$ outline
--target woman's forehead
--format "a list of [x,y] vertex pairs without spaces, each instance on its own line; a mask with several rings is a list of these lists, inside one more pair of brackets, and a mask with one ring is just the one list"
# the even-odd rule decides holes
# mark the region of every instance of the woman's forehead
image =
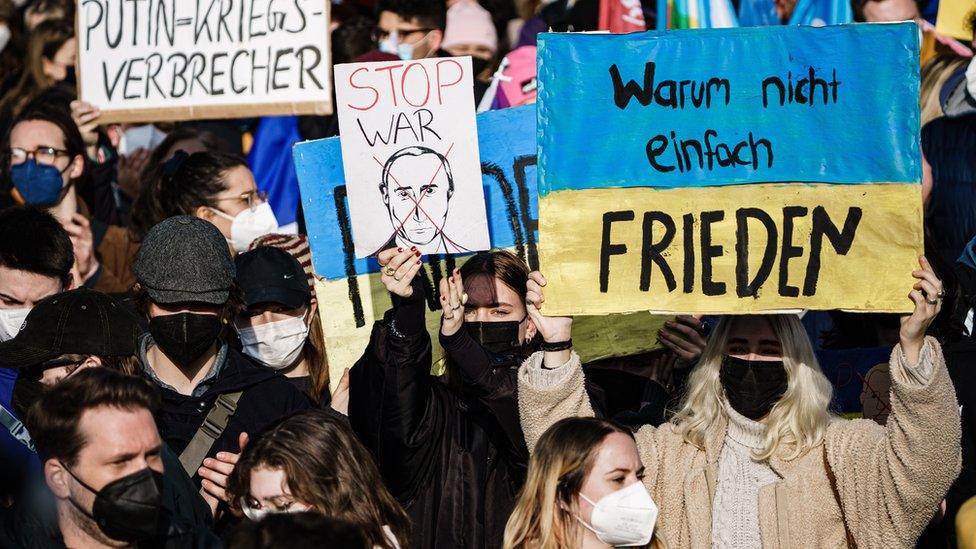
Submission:
[[729,339],[766,340],[779,340],[776,334],[769,319],[762,315],[743,315],[735,317],[732,321],[729,332]]
[[468,295],[468,305],[475,307],[492,307],[502,304],[517,305],[522,303],[522,297],[514,290],[497,278],[489,274],[481,273],[467,277],[464,281],[465,291]]

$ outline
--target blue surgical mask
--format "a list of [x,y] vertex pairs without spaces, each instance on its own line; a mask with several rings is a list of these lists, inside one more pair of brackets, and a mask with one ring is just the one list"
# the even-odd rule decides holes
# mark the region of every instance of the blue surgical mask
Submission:
[[382,52],[397,55],[400,59],[405,61],[414,59],[414,54],[416,45],[420,44],[427,40],[429,33],[420,40],[414,44],[401,42],[399,38],[398,31],[393,31],[384,39],[379,42],[379,50]]
[[64,184],[61,172],[55,166],[38,164],[34,159],[30,158],[24,162],[10,168],[11,179],[14,186],[27,204],[42,207],[47,207],[55,205],[60,201]]
[[398,55],[398,49],[399,39],[397,31],[392,31],[388,36],[379,42],[379,51],[393,55]]

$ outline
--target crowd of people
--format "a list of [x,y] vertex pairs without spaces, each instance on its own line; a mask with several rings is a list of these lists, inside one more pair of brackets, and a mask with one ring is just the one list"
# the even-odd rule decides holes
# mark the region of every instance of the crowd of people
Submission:
[[[304,220],[287,229],[280,224],[245,155],[254,145],[255,118],[132,125],[102,124],[99,107],[76,99],[76,48],[73,0],[0,0],[0,547],[218,547],[507,548],[700,547],[976,547],[976,339],[976,64],[970,62],[975,43],[939,37],[928,19],[937,0],[852,0],[856,21],[916,20],[922,37],[921,128],[926,251],[905,294],[915,311],[908,315],[831,312],[710,317],[678,315],[644,338],[658,342],[658,350],[583,363],[573,344],[573,319],[546,315],[546,277],[504,249],[469,255],[432,290],[423,281],[424,256],[415,248],[396,247],[378,252],[379,279],[392,300],[355,364],[329,364],[324,321],[334,304],[319,301]],[[470,55],[477,75],[472,92],[480,111],[534,101],[534,44],[538,32],[598,30],[599,0],[349,0],[331,3],[333,63]],[[879,416],[852,419],[837,413],[834,385],[817,363],[819,350],[890,347]],[[297,123],[303,140],[332,136],[339,130],[335,116],[301,116]],[[425,318],[439,299],[440,324],[434,343]],[[798,2],[776,0],[776,13],[785,24]],[[642,2],[644,21],[653,29],[657,2]]]

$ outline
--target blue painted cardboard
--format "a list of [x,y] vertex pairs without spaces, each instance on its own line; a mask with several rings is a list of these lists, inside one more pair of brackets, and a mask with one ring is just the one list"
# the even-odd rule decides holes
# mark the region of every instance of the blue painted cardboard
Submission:
[[[479,148],[492,248],[515,248],[520,257],[526,257],[531,267],[538,268],[537,248],[536,119],[535,107],[531,105],[479,114],[477,118]],[[355,259],[339,138],[328,138],[296,144],[293,150],[305,219],[316,273],[330,281],[380,271],[375,259]]]
[[544,33],[538,39],[540,192],[607,187],[687,187],[769,182],[861,183],[872,182],[916,183],[922,178],[919,139],[919,50],[917,26],[913,23],[875,25],[843,25],[819,28],[795,26],[661,31],[620,35]]

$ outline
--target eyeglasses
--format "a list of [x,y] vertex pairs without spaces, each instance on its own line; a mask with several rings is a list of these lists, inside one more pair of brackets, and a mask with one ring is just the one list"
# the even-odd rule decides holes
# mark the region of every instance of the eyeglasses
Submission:
[[10,162],[11,165],[18,165],[26,162],[28,158],[32,158],[38,163],[44,165],[53,165],[58,157],[71,155],[68,151],[51,147],[42,146],[31,150],[16,147],[10,148],[9,152]]
[[[399,39],[402,41],[407,38],[407,37],[416,33],[428,33],[437,29],[431,28],[418,28],[414,29],[396,29],[392,31],[397,33]],[[373,37],[374,41],[378,42],[386,39],[390,36],[391,32],[380,29],[374,30]]]
[[65,375],[62,379],[69,377],[79,369],[81,365],[88,360],[87,356],[80,359],[55,359],[26,369],[21,372],[25,377],[37,381],[41,380],[45,371],[53,368],[66,367]]
[[268,193],[265,191],[249,191],[236,196],[218,198],[214,199],[219,202],[222,201],[240,201],[246,203],[248,208],[253,212],[257,207],[267,201]]

